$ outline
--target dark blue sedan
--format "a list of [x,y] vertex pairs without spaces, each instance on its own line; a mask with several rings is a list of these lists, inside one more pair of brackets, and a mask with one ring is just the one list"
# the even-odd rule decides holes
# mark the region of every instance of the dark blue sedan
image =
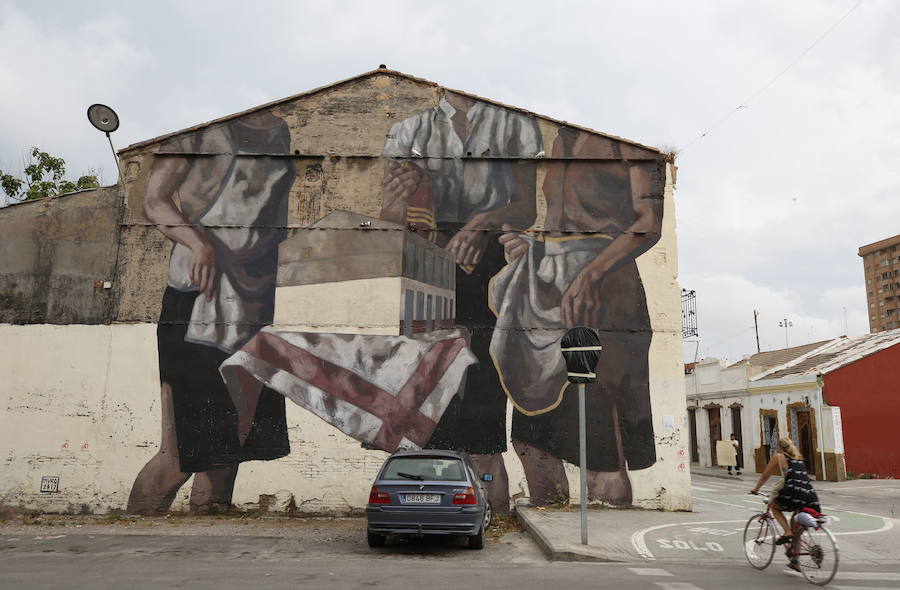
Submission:
[[369,547],[383,546],[387,535],[467,535],[470,549],[483,549],[484,535],[491,522],[492,511],[483,482],[491,481],[491,474],[479,475],[473,461],[465,453],[441,450],[399,451],[390,456],[380,470],[372,487],[366,510]]

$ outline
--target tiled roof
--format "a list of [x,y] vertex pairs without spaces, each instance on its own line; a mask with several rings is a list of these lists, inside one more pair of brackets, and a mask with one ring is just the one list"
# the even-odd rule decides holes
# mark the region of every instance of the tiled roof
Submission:
[[757,367],[764,370],[779,366],[794,360],[831,342],[831,340],[821,341],[788,348],[758,353],[731,365],[732,366],[748,365],[751,367]]
[[774,366],[767,371],[752,378],[757,381],[793,376],[807,375],[814,376],[828,373],[886,348],[900,344],[900,329],[880,332],[851,339],[842,337],[826,343],[817,343],[820,347],[812,349],[806,356],[797,357],[779,366]]

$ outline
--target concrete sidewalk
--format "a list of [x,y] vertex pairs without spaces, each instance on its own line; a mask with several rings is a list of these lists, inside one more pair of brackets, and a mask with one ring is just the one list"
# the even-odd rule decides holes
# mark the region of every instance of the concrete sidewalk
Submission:
[[[632,536],[635,530],[660,524],[687,522],[696,519],[696,514],[688,512],[662,512],[651,510],[625,509],[605,509],[591,508],[588,512],[588,545],[581,544],[580,513],[577,504],[566,509],[517,507],[516,516],[551,561],[636,562],[646,559],[641,554],[639,544],[633,541]],[[726,468],[715,468],[691,466],[691,475],[746,482],[749,491],[759,474],[742,472],[741,476],[727,474]]]
[[690,522],[698,517],[692,512],[661,512],[653,510],[591,508],[588,512],[588,545],[581,545],[580,511],[577,504],[568,509],[548,508],[517,507],[516,516],[551,561],[639,562],[645,561],[646,557],[641,554],[639,544],[632,539],[634,531],[657,525],[661,522],[670,523]]
[[729,475],[725,467],[707,467],[692,465],[690,468],[691,477],[696,476],[710,477],[735,481],[748,481],[751,487],[756,481],[760,474],[750,471],[742,470],[740,475],[733,474]]

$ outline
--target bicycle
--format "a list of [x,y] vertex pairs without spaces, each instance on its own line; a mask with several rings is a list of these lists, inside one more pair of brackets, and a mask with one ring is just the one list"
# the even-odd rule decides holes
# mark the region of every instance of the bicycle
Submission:
[[[834,536],[827,527],[828,517],[811,509],[803,509],[792,514],[790,521],[794,539],[785,544],[786,554],[807,581],[813,584],[823,586],[829,583],[835,576],[839,561],[839,550]],[[744,529],[744,551],[750,565],[756,569],[763,570],[770,564],[774,556],[778,529],[767,498],[765,510],[750,517]]]

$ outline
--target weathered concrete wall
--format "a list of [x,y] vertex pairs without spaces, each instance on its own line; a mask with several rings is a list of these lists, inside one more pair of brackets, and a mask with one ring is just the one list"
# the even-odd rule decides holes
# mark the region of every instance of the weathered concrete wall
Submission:
[[[0,408],[0,446],[5,452],[0,469],[0,504],[34,510],[101,513],[125,509],[135,474],[159,443],[160,416],[159,375],[156,364],[145,360],[156,355],[155,324],[116,324],[92,326],[0,325],[0,342],[16,342],[0,356],[0,399],[4,400]],[[301,408],[292,405],[287,408],[292,454],[279,461],[247,463],[235,489],[234,504],[241,509],[257,509],[260,495],[274,495],[270,509],[285,510],[292,496],[299,510],[314,513],[343,512],[365,505],[371,480],[386,453],[360,450],[360,444]],[[59,493],[41,493],[40,484],[42,476],[59,477]],[[173,510],[188,510],[188,486],[173,503]]]
[[[333,392],[382,421],[375,448],[393,450],[381,437],[395,413],[389,399],[404,395],[402,385],[417,382],[411,393],[433,393],[419,413],[401,414],[401,428],[434,434],[433,443],[475,453],[482,471],[509,474],[491,484],[496,508],[511,496],[551,501],[548,491],[577,500],[577,473],[571,453],[577,422],[573,421],[572,395],[557,383],[531,396],[509,385],[510,379],[542,367],[532,342],[500,342],[499,335],[560,331],[568,324],[587,324],[600,330],[604,355],[598,384],[589,388],[591,472],[603,484],[591,489],[591,499],[673,510],[690,508],[672,169],[657,151],[383,71],[122,151],[127,200],[115,264],[109,268],[116,305],[105,306],[107,326],[9,325],[34,321],[11,318],[0,334],[4,342],[15,342],[16,354],[1,355],[0,368],[14,377],[0,385],[5,421],[18,425],[1,437],[10,450],[0,478],[0,502],[52,510],[149,510],[188,508],[190,485],[177,491],[175,504],[159,503],[164,471],[207,472],[235,466],[228,460],[268,459],[244,463],[233,490],[218,490],[215,502],[283,507],[291,500],[307,511],[346,510],[364,505],[370,478],[386,454],[374,449],[368,435],[351,430],[358,418],[335,411],[334,400],[326,422],[293,402],[283,403],[292,386],[330,393],[329,386],[361,379],[381,390],[380,401],[352,398],[355,390]],[[312,226],[336,210],[390,221],[452,253],[456,260],[456,322],[468,335],[476,364],[469,369],[465,398],[452,397],[453,367],[411,363],[411,375],[398,374],[391,357],[417,359],[450,342],[460,333],[435,330],[428,340],[374,334],[365,325],[399,322],[409,282],[396,289],[354,289],[341,271],[297,297],[281,297],[292,323],[313,323],[322,309],[323,323],[346,323],[344,331],[311,326],[301,345],[268,328],[276,317],[277,244],[289,236],[314,230],[334,237],[335,261],[365,228]],[[512,289],[489,303],[496,276],[525,262],[549,268],[552,256],[572,256],[569,265],[592,263],[591,271],[558,277],[545,299]],[[514,299],[549,301],[551,325],[532,325],[503,306]],[[527,454],[515,453],[510,440],[545,452],[559,462],[556,475],[530,469]],[[194,452],[213,437],[232,437],[238,444],[199,464]],[[40,493],[40,476],[60,476],[60,494]],[[227,390],[217,369],[225,362],[237,366]],[[310,354],[330,370],[306,375]],[[216,416],[190,406],[205,395]],[[437,285],[423,285],[437,307]],[[576,304],[562,311],[561,297],[573,297]],[[438,407],[439,423],[421,418]],[[469,112],[451,124],[449,112]],[[615,429],[627,433],[619,449]]]
[[110,321],[115,301],[111,289],[104,288],[103,281],[115,281],[115,266],[121,201],[117,187],[108,187],[12,205],[0,210],[0,322],[13,323],[95,324]]

